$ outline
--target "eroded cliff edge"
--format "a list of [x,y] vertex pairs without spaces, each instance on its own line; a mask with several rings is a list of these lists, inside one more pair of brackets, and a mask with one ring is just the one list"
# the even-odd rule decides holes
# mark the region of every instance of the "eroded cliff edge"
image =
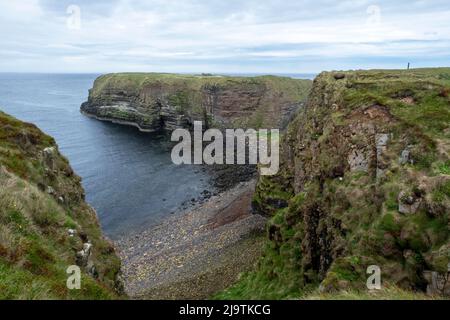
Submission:
[[[80,183],[80,179],[74,172],[66,159],[59,152],[54,140],[40,131],[36,126],[18,120],[0,112],[0,299],[108,299],[120,297],[123,293],[123,285],[120,279],[120,261],[112,244],[102,234],[95,211],[85,201],[84,191]],[[65,284],[70,274],[66,273],[68,266],[78,265],[82,272],[80,290],[69,290]]]
[[[271,218],[267,228],[267,241],[263,256],[253,272],[246,274],[238,284],[221,294],[218,298],[308,298],[311,293],[321,297],[357,297],[412,298],[412,292],[440,296],[449,294],[450,222],[450,160],[450,69],[424,69],[403,71],[366,71],[335,73],[322,73],[315,81],[307,104],[290,125],[282,141],[281,170],[277,176],[260,178],[253,202],[254,207],[258,212]],[[367,268],[371,265],[380,266],[383,290],[379,293],[369,293],[366,286]]]
[[171,130],[178,128],[190,128],[194,121],[203,121],[208,127],[277,128],[284,127],[306,98],[311,86],[312,81],[272,76],[248,77],[205,76],[169,74],[143,73],[120,73],[103,75],[97,78],[89,94],[89,99],[80,107],[83,113],[101,120],[136,126],[141,130],[151,132],[164,129]]

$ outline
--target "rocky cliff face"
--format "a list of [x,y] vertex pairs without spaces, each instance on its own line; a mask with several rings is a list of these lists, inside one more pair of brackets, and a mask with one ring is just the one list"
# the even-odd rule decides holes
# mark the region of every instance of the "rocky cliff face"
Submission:
[[[120,262],[111,243],[102,236],[95,212],[84,200],[84,191],[80,183],[80,179],[73,171],[68,162],[59,152],[57,146],[52,138],[44,134],[32,124],[24,123],[0,112],[0,299],[98,299],[117,298],[123,293],[119,274]],[[66,272],[69,266],[79,266],[82,273],[80,290],[69,290],[66,285],[69,276]]]
[[290,125],[282,143],[282,159],[281,170],[277,176],[260,178],[254,200],[254,208],[260,213],[272,217],[268,227],[268,243],[263,257],[254,273],[249,274],[235,287],[230,289],[224,296],[236,298],[274,298],[299,297],[312,290],[318,290],[322,293],[356,290],[366,291],[367,267],[374,264],[380,267],[383,287],[395,286],[407,290],[426,292],[435,295],[448,295],[450,290],[449,270],[450,246],[450,157],[450,69],[428,70],[347,72],[343,73],[323,73],[315,80],[307,105]]
[[93,88],[90,92],[88,101],[82,105],[81,111],[85,114],[99,119],[138,127],[142,131],[172,130],[178,128],[188,128],[196,121],[203,121],[206,125],[220,127],[258,127],[276,128],[284,126],[293,113],[297,110],[306,97],[312,81],[268,76],[250,78],[211,76],[197,76],[162,74],[110,74],[99,77],[95,82]]

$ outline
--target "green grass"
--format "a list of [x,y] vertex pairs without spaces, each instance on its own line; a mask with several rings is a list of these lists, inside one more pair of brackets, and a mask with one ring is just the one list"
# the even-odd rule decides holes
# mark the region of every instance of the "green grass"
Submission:
[[371,291],[365,290],[353,290],[343,291],[336,293],[328,293],[322,294],[317,292],[307,295],[301,299],[308,300],[438,300],[443,298],[437,297],[431,297],[419,292],[412,292],[407,290],[401,289],[395,286],[387,286],[378,291],[378,290]]
[[380,228],[384,230],[392,233],[396,233],[400,231],[401,229],[401,225],[396,221],[395,220],[395,216],[394,218],[393,214],[388,213],[381,219]]
[[[83,192],[79,178],[73,172],[65,158],[55,151],[53,158],[54,169],[50,170],[45,162],[43,150],[48,147],[56,147],[54,140],[32,125],[21,122],[5,114],[0,112],[0,299],[108,299],[120,297],[114,290],[114,281],[120,266],[120,262],[110,243],[103,238],[95,213],[84,201],[82,196]],[[94,246],[92,259],[99,275],[97,280],[82,272],[82,289],[77,291],[68,290],[66,286],[67,275],[66,270],[68,266],[75,264],[76,252],[82,249],[83,243],[80,234],[87,236]],[[68,234],[68,228],[77,229],[77,235],[71,239]],[[56,195],[47,194],[46,190],[50,185]],[[61,196],[65,198],[63,204],[57,199]]]
[[441,174],[450,175],[450,161],[445,161],[447,162],[440,162],[436,163],[436,167],[437,167],[438,174]]
[[160,73],[117,73],[113,74],[107,74],[99,77],[95,82],[94,87],[92,92],[94,96],[100,94],[105,88],[112,87],[119,87],[137,91],[146,85],[159,84],[163,83],[169,85],[176,85],[181,88],[186,87],[195,89],[199,89],[205,85],[214,86],[233,86],[237,85],[250,87],[256,85],[265,84],[269,87],[279,91],[283,90],[283,94],[287,95],[291,98],[298,99],[304,98],[305,92],[299,92],[298,88],[309,88],[311,81],[301,80],[297,80],[287,77],[269,76],[271,75],[252,77],[209,76],[182,74]]

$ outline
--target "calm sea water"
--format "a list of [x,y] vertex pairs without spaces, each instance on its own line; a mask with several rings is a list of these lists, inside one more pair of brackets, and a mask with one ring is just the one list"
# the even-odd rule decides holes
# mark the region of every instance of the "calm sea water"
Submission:
[[54,75],[32,74],[0,74],[0,109],[22,120],[36,124],[45,132],[55,138],[61,151],[69,160],[74,169],[82,178],[82,182],[86,192],[87,201],[96,209],[104,232],[112,238],[155,224],[174,211],[185,201],[198,197],[203,190],[211,188],[206,174],[194,166],[176,166],[171,163],[169,138],[147,133],[140,133],[136,128],[116,125],[98,121],[83,116],[79,111],[81,103],[86,101],[89,89],[98,75]]

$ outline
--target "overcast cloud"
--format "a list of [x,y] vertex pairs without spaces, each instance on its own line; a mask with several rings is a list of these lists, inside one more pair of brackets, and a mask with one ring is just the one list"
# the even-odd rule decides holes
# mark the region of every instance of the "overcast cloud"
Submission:
[[256,73],[313,73],[325,70],[371,68],[404,68],[409,61],[414,67],[434,66],[450,66],[450,4],[449,0],[393,1],[346,0],[342,1],[320,0],[208,0],[104,0],[98,1],[0,0],[0,72],[109,72],[132,71],[189,72]]

